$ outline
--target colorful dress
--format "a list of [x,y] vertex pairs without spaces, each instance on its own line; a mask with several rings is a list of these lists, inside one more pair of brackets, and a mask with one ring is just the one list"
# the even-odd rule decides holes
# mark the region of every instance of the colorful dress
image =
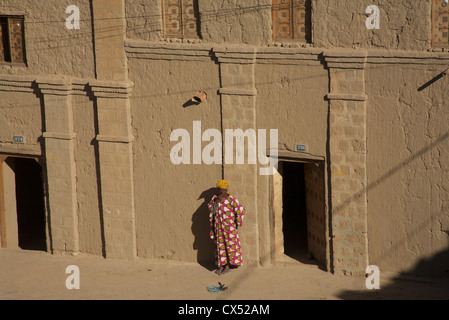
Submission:
[[239,237],[237,231],[237,227],[242,225],[243,218],[245,213],[244,207],[240,204],[238,200],[231,195],[227,199],[222,200],[215,194],[208,205],[210,214],[209,218],[211,226],[210,237],[215,240],[216,248],[217,267],[221,267],[229,263],[230,264],[236,266],[242,265],[242,252]]

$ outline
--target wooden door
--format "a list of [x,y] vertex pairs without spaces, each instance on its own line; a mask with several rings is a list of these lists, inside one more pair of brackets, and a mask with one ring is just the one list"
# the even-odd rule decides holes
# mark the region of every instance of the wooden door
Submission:
[[197,2],[196,0],[164,0],[164,15],[165,35],[166,37],[185,38],[199,38],[198,31],[198,24],[197,17],[198,13]]
[[13,62],[25,62],[24,57],[24,43],[23,39],[24,37],[23,18],[10,18],[9,21],[10,40],[11,60]]
[[197,10],[196,8],[196,4],[194,0],[184,0],[183,3],[183,9],[182,7],[183,15],[183,22],[182,20],[184,30],[183,35],[188,38],[198,38],[197,18],[196,15]]
[[182,23],[181,19],[182,13],[181,4],[181,0],[164,0],[164,10],[165,32],[165,37],[182,37]]
[[293,39],[293,34],[292,25],[293,27],[292,18],[293,20],[292,13],[292,0],[273,0],[273,6],[272,10],[273,18],[273,26],[274,40],[278,40]]
[[306,205],[307,219],[307,230],[308,250],[319,263],[325,266],[327,260],[326,247],[327,249],[326,232],[325,205],[324,163],[318,164],[304,164],[305,176]]
[[309,42],[309,27],[310,21],[309,17],[310,13],[310,3],[306,0],[273,0],[272,10],[273,22],[273,36],[274,40],[297,40],[303,42]]

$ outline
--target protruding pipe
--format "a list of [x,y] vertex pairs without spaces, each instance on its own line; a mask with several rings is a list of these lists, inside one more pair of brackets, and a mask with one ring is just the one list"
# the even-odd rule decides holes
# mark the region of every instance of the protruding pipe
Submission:
[[206,100],[207,98],[207,94],[204,92],[199,92],[198,94],[191,99],[191,101],[198,104]]

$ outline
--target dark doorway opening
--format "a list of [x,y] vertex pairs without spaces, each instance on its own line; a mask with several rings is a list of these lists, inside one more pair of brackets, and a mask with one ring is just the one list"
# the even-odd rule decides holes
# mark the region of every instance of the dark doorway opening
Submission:
[[308,250],[307,227],[306,193],[305,182],[304,163],[290,162],[285,161],[283,164],[283,192],[282,196],[283,200],[283,224],[284,246],[284,254],[296,260],[303,262],[308,262],[311,257]]
[[6,162],[12,162],[15,174],[16,196],[17,219],[18,239],[19,248],[26,250],[38,250],[47,251],[46,236],[46,225],[42,169],[40,165],[34,159],[22,158],[9,158]]

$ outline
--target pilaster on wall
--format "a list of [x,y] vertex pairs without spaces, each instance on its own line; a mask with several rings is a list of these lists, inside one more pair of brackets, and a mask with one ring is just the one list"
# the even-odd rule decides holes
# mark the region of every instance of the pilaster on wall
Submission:
[[[226,138],[226,130],[242,129],[244,132],[248,129],[256,129],[256,94],[254,72],[256,57],[255,49],[241,49],[237,52],[227,48],[213,48],[214,53],[220,64],[221,89],[220,87],[222,114],[223,137]],[[230,183],[230,192],[245,206],[246,210],[243,227],[239,233],[242,244],[244,261],[253,263],[259,261],[259,244],[257,214],[257,165],[248,163],[247,157],[245,157],[245,164],[236,164],[235,151],[235,138],[233,151],[234,159],[232,164],[225,161],[224,168],[224,178]],[[247,149],[248,143],[244,143]]]
[[63,81],[65,80],[50,80],[36,80],[37,84],[43,96],[44,103],[45,125],[45,131],[43,135],[45,146],[46,167],[48,187],[49,214],[51,233],[51,250],[55,253],[59,253],[68,252],[75,253],[79,251],[78,215],[77,213],[76,184],[76,171],[74,153],[74,140],[75,136],[73,128],[73,117],[70,99],[71,84]]
[[133,84],[126,82],[116,83],[94,82],[89,83],[97,102],[98,133],[97,138],[99,149],[103,227],[105,254],[107,258],[132,258],[136,256],[136,245],[133,184],[132,142],[129,94]]
[[125,38],[126,28],[124,0],[93,0],[92,4],[94,21],[95,58],[96,76],[97,80],[89,83],[96,100],[97,106],[99,159],[100,167],[104,247],[106,258],[131,258],[136,257],[136,245],[133,176],[132,131],[129,95],[133,84],[128,81],[128,77],[125,47]]
[[367,199],[366,188],[367,184],[366,167],[366,112],[365,73],[366,53],[362,52],[345,54],[341,52],[325,52],[325,57],[329,71],[330,80],[329,107],[329,151],[331,175],[331,208],[333,259],[333,269],[336,274],[363,275],[368,265],[367,210]]

